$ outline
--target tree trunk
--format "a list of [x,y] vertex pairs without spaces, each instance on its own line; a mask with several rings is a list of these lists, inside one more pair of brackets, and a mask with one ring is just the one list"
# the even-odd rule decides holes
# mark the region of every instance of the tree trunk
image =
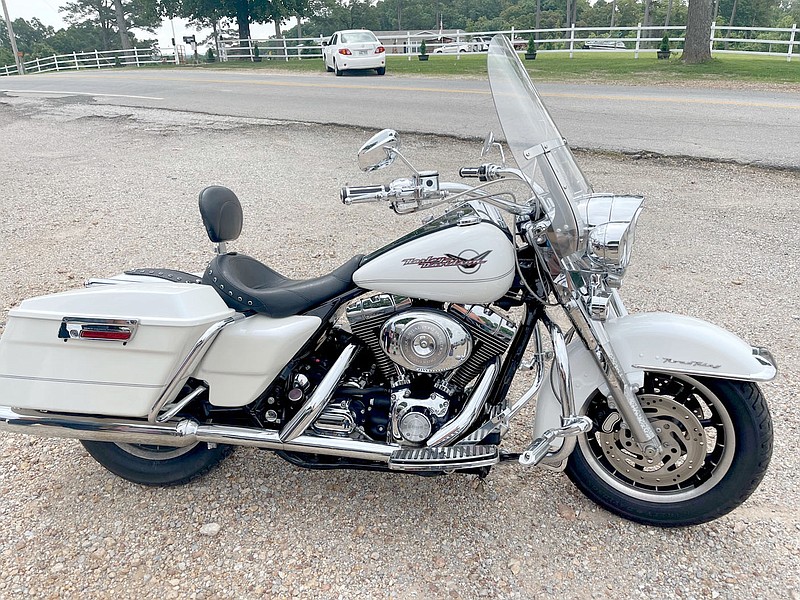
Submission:
[[665,29],[664,34],[669,35],[667,30],[666,30],[669,26],[670,19],[673,5],[673,0],[669,0],[665,19],[665,26],[664,24]]
[[615,20],[616,4],[616,0],[612,1],[611,11],[610,28],[614,28]]
[[[730,30],[734,23],[737,8],[738,0],[734,0],[732,11],[727,31],[725,37],[728,38],[730,37]],[[725,41],[724,48],[727,50],[729,46],[729,42]]]
[[577,8],[578,0],[572,0],[572,16],[571,20],[570,25],[574,25],[577,21]]
[[[570,27],[571,25],[571,0],[570,0],[566,0],[566,27]],[[572,0],[573,1],[578,1],[576,0]]]
[[247,0],[236,0],[236,16],[240,42],[240,46],[244,47],[248,46],[249,42],[243,42],[240,40],[250,40],[251,36],[250,31],[250,17]]
[[402,29],[401,19],[402,13],[402,0],[397,0],[397,29],[398,31]]
[[682,59],[685,64],[695,64],[709,61],[711,58],[710,39],[712,12],[711,0],[689,0],[684,50]]
[[97,11],[102,50],[107,51],[110,49],[108,36],[107,25],[104,14],[104,5],[102,0],[98,0],[91,6]]
[[537,42],[539,38],[539,33],[541,18],[541,0],[537,0],[536,8],[535,27],[537,31],[536,36]]
[[[650,10],[653,5],[653,0],[644,0],[644,17],[642,20],[642,27],[645,27],[644,33],[644,37],[649,37],[652,35],[649,29],[647,29],[650,25]],[[650,47],[650,42],[644,42],[644,47]]]
[[130,50],[132,47],[128,33],[127,26],[121,0],[113,0],[116,14],[116,20],[121,42],[121,46],[123,50]]

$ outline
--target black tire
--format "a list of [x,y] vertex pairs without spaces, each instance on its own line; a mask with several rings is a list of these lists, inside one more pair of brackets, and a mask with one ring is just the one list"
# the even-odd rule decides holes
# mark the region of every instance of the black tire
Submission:
[[377,75],[381,76],[385,75],[386,71],[386,68],[384,67],[380,67],[376,69]]
[[334,71],[336,76],[342,76],[343,72],[344,71],[340,70],[337,64],[335,59],[334,58],[333,65],[333,69]]
[[218,464],[232,452],[235,447],[227,445],[219,445],[209,449],[207,444],[201,443],[181,448],[162,446],[134,444],[122,444],[81,440],[82,444],[93,458],[112,473],[134,483],[151,486],[172,486],[186,483],[205,474]]
[[586,412],[595,424],[590,434],[580,436],[566,467],[566,474],[585,495],[612,513],[643,524],[665,527],[689,526],[710,521],[728,513],[743,503],[761,482],[771,458],[773,438],[772,422],[766,402],[758,386],[750,382],[693,378],[684,375],[646,373],[645,384],[639,394],[645,412],[657,430],[666,452],[656,465],[647,464],[614,410],[610,409],[599,393],[590,402]]

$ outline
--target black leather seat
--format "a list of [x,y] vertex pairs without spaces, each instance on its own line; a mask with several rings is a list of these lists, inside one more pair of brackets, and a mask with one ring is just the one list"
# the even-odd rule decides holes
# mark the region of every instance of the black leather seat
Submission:
[[[301,314],[337,296],[355,288],[351,277],[362,263],[363,255],[357,255],[329,274],[309,280],[291,280],[251,257],[243,254],[226,253],[217,255],[210,263],[203,276],[203,283],[213,286],[228,305],[238,311],[253,311],[277,318]],[[211,242],[223,243],[237,239],[241,231],[243,220],[241,206],[233,191],[221,186],[211,186],[201,191],[199,201],[200,211]]]
[[352,276],[362,261],[363,255],[356,256],[329,274],[309,280],[290,280],[252,257],[242,254],[231,253],[216,256],[209,265],[203,277],[203,282],[213,286],[224,299],[228,305],[238,311],[253,311],[277,318],[301,314],[355,287],[352,281]]

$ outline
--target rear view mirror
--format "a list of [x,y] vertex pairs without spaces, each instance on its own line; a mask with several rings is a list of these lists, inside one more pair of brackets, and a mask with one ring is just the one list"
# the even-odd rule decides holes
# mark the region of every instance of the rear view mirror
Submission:
[[397,151],[400,146],[400,142],[397,132],[391,129],[384,129],[376,134],[363,145],[358,152],[358,161],[360,169],[365,172],[377,170],[387,167],[392,164],[397,156]]

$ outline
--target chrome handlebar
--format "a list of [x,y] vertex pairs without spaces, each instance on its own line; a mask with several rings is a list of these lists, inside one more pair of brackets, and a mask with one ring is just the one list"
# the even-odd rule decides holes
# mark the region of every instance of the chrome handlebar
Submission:
[[340,191],[340,198],[343,203],[347,205],[366,202],[378,201],[387,199],[391,190],[388,185],[380,184],[382,185],[358,186],[351,186],[343,187]]
[[430,208],[447,201],[467,200],[471,198],[478,199],[513,214],[520,215],[531,214],[531,204],[519,204],[501,197],[508,193],[492,194],[486,193],[483,188],[505,178],[518,179],[528,182],[527,178],[519,170],[487,163],[477,167],[466,167],[459,169],[460,176],[466,178],[478,178],[482,183],[475,187],[463,186],[439,182],[439,174],[433,171],[417,172],[411,177],[396,179],[389,184],[382,184],[363,186],[346,186],[340,190],[340,200],[347,205],[372,202],[388,201],[395,212],[399,214],[406,214]]

